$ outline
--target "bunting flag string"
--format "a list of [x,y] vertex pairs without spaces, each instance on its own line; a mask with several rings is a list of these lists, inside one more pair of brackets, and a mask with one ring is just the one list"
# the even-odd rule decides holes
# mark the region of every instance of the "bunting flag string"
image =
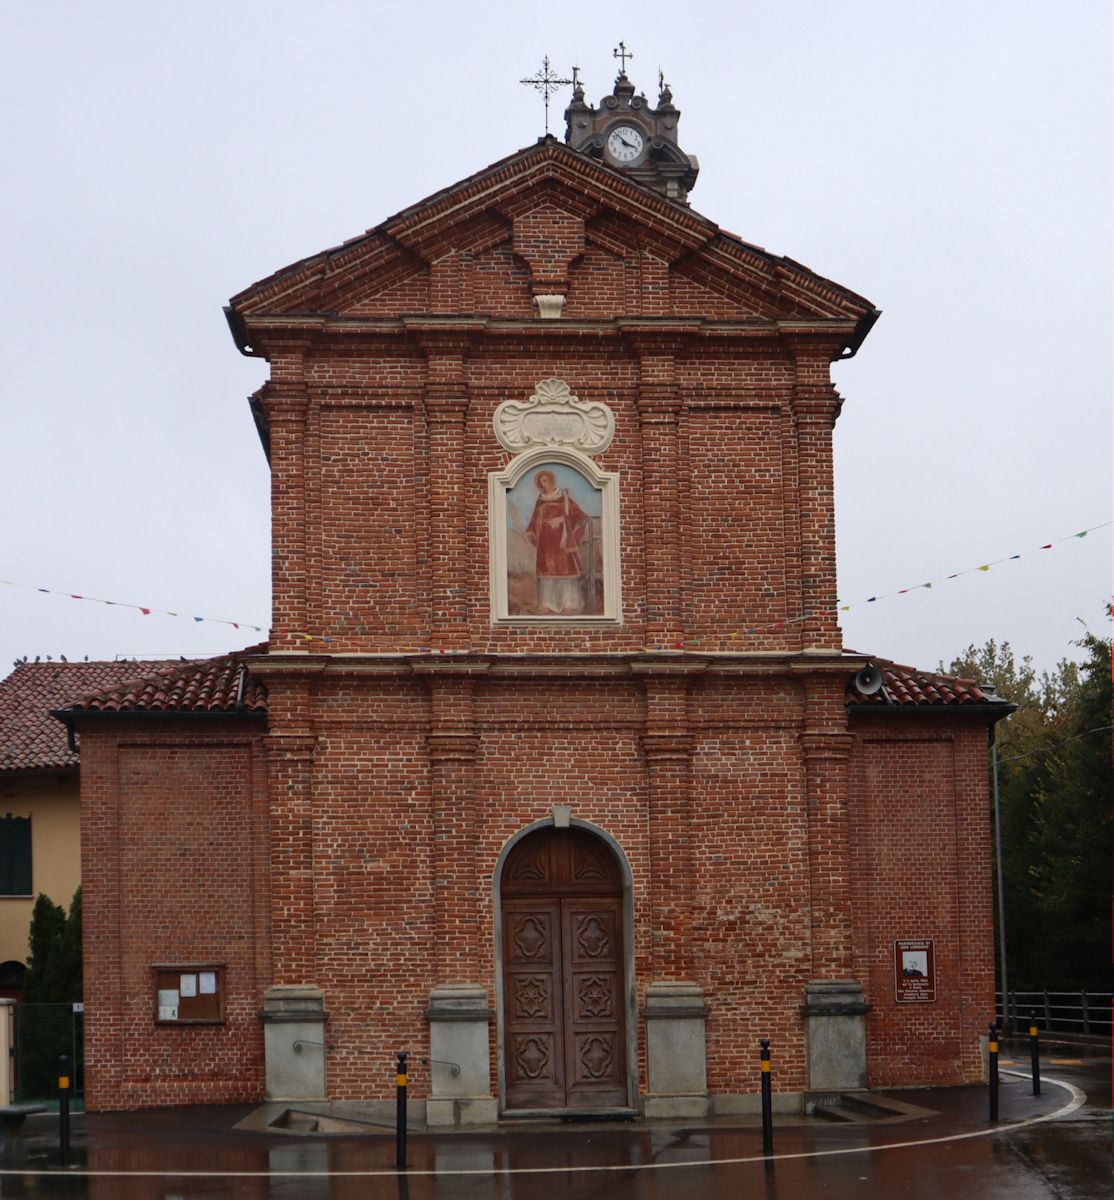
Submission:
[[[841,611],[849,611],[857,605],[867,604],[924,589],[932,589],[935,584],[951,581],[976,572],[987,573],[995,566],[1021,559],[1023,553],[1015,553],[939,577],[932,580],[898,589],[892,592],[871,596],[854,603],[844,603],[837,600],[837,608]],[[1062,543],[1086,538],[1090,533],[1109,526],[1114,522],[1108,521],[1100,524],[1040,545],[1027,552],[1047,551]]]
[[[995,566],[1022,559],[1023,553],[1014,553],[918,584],[871,596],[852,603],[836,600],[836,611],[847,612],[854,608],[922,590],[931,590],[935,585],[951,581],[973,573],[987,573]],[[735,639],[740,636],[780,630],[826,614],[832,610],[826,608],[803,613],[774,622],[748,626],[728,633],[728,638]],[[1084,539],[1093,532],[1111,526],[1114,522],[1107,521],[1066,536],[1041,544],[1024,553],[1030,554],[1050,550],[1063,543]],[[704,637],[685,639],[666,647],[644,647],[647,651],[669,650],[674,652],[710,639]]]
[[[128,602],[107,599],[0,579],[1,585],[77,600],[131,609],[145,616],[155,614],[191,620],[195,623],[215,623],[260,633],[265,631],[262,625],[250,622],[196,615]],[[1014,553],[929,580],[851,602],[836,601],[836,611],[847,612],[858,607],[922,590],[931,590],[937,585],[977,573],[987,573],[994,567],[1021,559],[1023,553]],[[745,635],[781,630],[833,611],[823,608],[773,622],[747,626],[727,634],[732,639]],[[1046,552],[1063,543],[1086,538],[1089,534],[1112,525],[1114,521],[1107,521],[1037,546],[1024,553]],[[698,644],[709,638],[688,638],[668,646],[644,646],[643,650],[650,652],[683,650],[686,646]],[[436,648],[427,646],[408,646],[400,648],[402,652],[452,654],[470,653],[466,650]],[[309,642],[332,643],[332,637],[301,631],[293,631],[287,635]],[[287,631],[275,631],[283,635]]]
[[160,609],[152,605],[144,605],[58,590],[4,579],[0,579],[0,583],[7,586],[70,599],[102,604],[108,606],[132,609],[146,616],[154,614],[191,620],[195,623],[215,623],[256,632],[263,632],[263,626],[251,622],[192,615],[184,612]]

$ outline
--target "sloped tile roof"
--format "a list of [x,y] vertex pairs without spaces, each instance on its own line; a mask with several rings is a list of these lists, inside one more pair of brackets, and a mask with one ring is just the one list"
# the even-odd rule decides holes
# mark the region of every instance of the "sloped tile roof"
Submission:
[[79,756],[69,748],[66,728],[51,716],[51,711],[64,706],[93,691],[112,687],[142,674],[178,665],[166,661],[22,662],[0,684],[0,771],[58,769],[77,766]]
[[927,707],[1005,704],[1006,700],[986,690],[975,680],[958,678],[891,663],[878,664],[883,676],[883,686],[878,692],[868,696],[862,695],[849,683],[846,694],[848,706]]
[[87,696],[65,708],[67,712],[166,713],[190,713],[267,712],[267,693],[263,684],[252,676],[236,654],[209,660],[180,662],[140,679],[132,679]]

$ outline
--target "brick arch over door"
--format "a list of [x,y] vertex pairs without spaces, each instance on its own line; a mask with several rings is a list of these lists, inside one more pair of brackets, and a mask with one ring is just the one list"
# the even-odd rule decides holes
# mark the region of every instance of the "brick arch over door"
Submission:
[[623,865],[605,840],[586,829],[545,826],[523,836],[504,856],[499,877],[504,1105],[506,1111],[623,1109],[629,1106],[627,930]]

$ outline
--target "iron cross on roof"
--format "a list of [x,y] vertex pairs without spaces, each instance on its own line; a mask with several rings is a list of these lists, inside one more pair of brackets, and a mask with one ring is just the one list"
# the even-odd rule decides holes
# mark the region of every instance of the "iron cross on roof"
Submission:
[[[559,78],[551,70],[548,55],[543,57],[543,68],[530,77],[520,80],[522,84],[536,88],[543,95],[545,112],[545,134],[549,136],[549,104],[550,94],[562,86],[572,84],[574,79]],[[575,75],[578,68],[574,68]]]
[[626,76],[626,59],[635,57],[633,53],[627,50],[623,41],[620,41],[618,47],[613,50],[613,57],[620,59],[621,63],[621,75]]

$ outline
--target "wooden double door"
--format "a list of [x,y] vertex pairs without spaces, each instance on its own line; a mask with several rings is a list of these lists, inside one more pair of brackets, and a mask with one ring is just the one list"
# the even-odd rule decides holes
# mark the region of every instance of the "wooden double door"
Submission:
[[622,882],[616,857],[602,840],[580,829],[546,829],[531,835],[514,847],[505,864],[502,879],[503,1022],[506,1109],[511,1110],[585,1110],[628,1107],[625,960]]

